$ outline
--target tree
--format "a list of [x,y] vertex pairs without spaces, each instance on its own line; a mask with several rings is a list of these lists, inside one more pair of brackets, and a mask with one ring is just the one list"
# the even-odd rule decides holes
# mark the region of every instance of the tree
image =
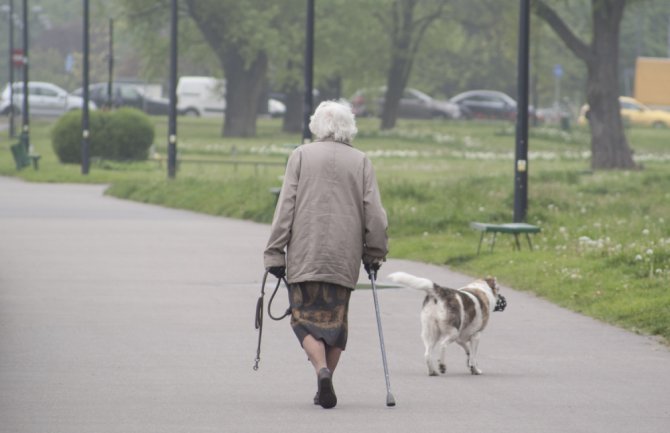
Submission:
[[265,88],[269,63],[268,48],[280,38],[276,29],[267,24],[273,22],[281,6],[269,0],[260,0],[240,2],[233,0],[224,1],[216,0],[185,0],[189,13],[220,62],[226,76],[226,112],[223,130],[223,136],[254,136],[256,132],[256,118],[262,93]]
[[574,54],[586,64],[587,72],[586,94],[590,110],[591,148],[592,154],[591,165],[593,169],[631,169],[636,167],[625,135],[618,101],[619,91],[618,61],[619,57],[619,34],[620,26],[627,0],[591,0],[592,30],[592,39],[590,44],[585,43],[573,32],[556,12],[542,0],[534,0],[534,12],[548,24]]
[[[399,102],[406,87],[418,49],[428,27],[441,16],[447,1],[443,0],[437,0],[428,2],[417,0],[395,0],[392,4],[390,14],[386,16],[380,16],[380,20],[385,21],[390,18],[390,23],[385,24],[389,31],[389,36],[391,56],[388,72],[384,105],[382,111],[381,129],[391,129],[395,126]],[[419,9],[424,13],[415,19],[416,9],[420,3],[429,4]]]

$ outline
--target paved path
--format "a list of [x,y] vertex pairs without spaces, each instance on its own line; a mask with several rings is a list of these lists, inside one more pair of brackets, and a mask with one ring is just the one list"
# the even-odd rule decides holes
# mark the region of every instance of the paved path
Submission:
[[[289,432],[572,432],[667,432],[670,427],[670,350],[647,338],[628,333],[556,307],[532,296],[505,288],[509,306],[505,313],[496,313],[480,344],[482,376],[469,376],[460,347],[449,350],[450,370],[446,376],[428,378],[423,360],[418,316],[423,294],[407,289],[380,290],[380,300],[396,408],[385,408],[385,389],[371,291],[358,289],[352,296],[349,345],[334,380],[340,403],[330,412],[312,405],[315,378],[286,321],[278,323],[266,319],[260,371],[252,371],[256,340],[252,319],[262,271],[261,254],[270,228],[264,225],[127,202],[103,196],[103,186],[35,184],[0,177],[0,433]],[[381,279],[393,270],[404,270],[456,286],[470,279],[440,267],[393,259],[382,268]],[[285,308],[285,297],[279,297],[275,311]]]

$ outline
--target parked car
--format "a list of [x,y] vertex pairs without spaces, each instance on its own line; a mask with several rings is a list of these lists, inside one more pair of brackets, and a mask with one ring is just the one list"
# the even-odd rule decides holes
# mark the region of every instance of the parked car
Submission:
[[[435,99],[418,90],[411,88],[406,88],[399,102],[398,109],[398,117],[403,118],[435,118],[456,119],[461,117],[461,112],[458,106],[448,101],[444,101]],[[361,89],[355,92],[350,99],[354,114],[361,117],[372,116],[380,116],[382,111],[385,98],[386,87],[371,88]]]
[[[65,90],[55,84],[44,82],[32,81],[28,83],[29,98],[28,102],[31,115],[44,116],[58,116],[70,110],[79,109],[83,108],[83,99],[78,96],[70,94]],[[13,82],[13,105],[15,114],[20,114],[23,107],[23,82]],[[4,115],[8,115],[10,111],[10,89],[8,84],[3,91],[0,100],[0,112]],[[96,103],[89,101],[89,109],[96,109]]]
[[[153,115],[167,115],[169,112],[169,100],[166,98],[155,98],[146,96],[139,90],[137,85],[124,83],[112,82],[112,107],[133,107],[143,111],[148,114]],[[108,102],[108,83],[96,83],[89,86],[89,99],[94,102],[99,107],[107,106]],[[83,88],[79,88],[72,93],[76,95],[83,96]]]
[[[470,119],[497,119],[515,121],[517,114],[517,102],[511,97],[503,92],[491,90],[471,90],[456,95],[449,100],[460,107],[463,117]],[[535,116],[533,107],[529,107],[529,117]]]
[[[619,97],[620,111],[624,123],[635,126],[651,126],[657,128],[661,128],[670,127],[670,112],[652,109],[646,106],[633,98],[622,96]],[[588,122],[589,112],[589,106],[587,104],[581,107],[578,123],[584,125]]]
[[268,98],[268,114],[272,117],[282,117],[286,111],[286,107],[284,103],[278,100],[273,98]]
[[225,89],[225,80],[206,76],[184,76],[179,78],[176,90],[179,109],[189,116],[215,116],[220,117],[225,111],[226,106]]

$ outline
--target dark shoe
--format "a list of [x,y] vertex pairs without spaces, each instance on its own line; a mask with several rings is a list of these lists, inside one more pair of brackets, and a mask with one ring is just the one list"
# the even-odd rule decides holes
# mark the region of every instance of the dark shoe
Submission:
[[318,374],[318,402],[323,408],[327,409],[335,407],[337,403],[337,398],[335,394],[332,382],[332,373],[326,368],[322,368]]
[[314,405],[320,405],[319,400],[319,392],[317,391],[314,397],[314,401],[313,399]]

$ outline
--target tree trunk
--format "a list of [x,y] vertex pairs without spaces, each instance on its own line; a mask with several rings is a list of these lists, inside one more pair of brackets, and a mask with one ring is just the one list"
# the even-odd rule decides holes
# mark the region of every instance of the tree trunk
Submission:
[[382,112],[381,125],[381,130],[391,129],[395,127],[397,119],[400,100],[407,84],[408,74],[404,72],[411,67],[404,61],[399,59],[393,61],[387,81],[387,85]]
[[259,52],[249,66],[245,67],[245,60],[234,47],[229,47],[223,57],[222,65],[225,71],[226,79],[226,109],[222,135],[226,137],[250,137],[256,135],[256,122],[258,110],[258,102],[265,83],[268,64],[267,55],[263,52]]
[[294,85],[285,87],[284,89],[286,97],[285,101],[286,109],[284,116],[282,129],[284,132],[295,133],[302,133],[304,95],[300,88],[298,82]]
[[[249,51],[249,43],[243,39],[238,39],[233,42],[229,41],[226,36],[227,24],[224,20],[226,8],[222,9],[216,0],[207,1],[186,0],[185,3],[192,18],[200,30],[208,44],[216,55],[224,70],[226,82],[226,110],[222,132],[223,136],[247,137],[256,135],[256,122],[258,111],[258,105],[265,85],[268,66],[267,54],[261,50],[242,55],[245,51]],[[252,61],[250,56],[254,56]]]
[[414,8],[416,3],[412,1],[395,3],[393,13],[393,20],[391,40],[391,62],[387,79],[387,83],[384,102],[382,109],[381,122],[381,129],[384,130],[394,128],[397,120],[398,110],[398,106],[408,80],[411,68],[413,58],[410,47],[412,35],[412,27]]
[[591,49],[593,55],[587,63],[588,72],[587,87],[587,100],[590,109],[591,143],[592,156],[591,165],[592,169],[630,169],[635,168],[631,150],[628,144],[624,131],[620,110],[618,86],[619,82],[618,72],[619,32],[625,1],[619,0],[610,2],[609,8],[601,4],[601,10],[594,12],[593,22],[594,34]]
[[624,131],[620,112],[618,78],[618,59],[620,27],[626,0],[592,0],[593,38],[589,46],[575,36],[562,19],[542,0],[535,0],[534,5],[536,14],[547,22],[571,51],[587,65],[588,72],[587,81],[587,101],[589,105],[589,117],[591,132],[591,146],[592,156],[591,165],[593,169],[631,169],[636,167]]
[[384,103],[382,110],[381,129],[391,129],[396,125],[400,100],[407,85],[415,57],[422,39],[428,27],[442,15],[447,0],[442,0],[435,2],[428,2],[434,7],[423,16],[415,20],[415,8],[422,2],[418,0],[396,0],[393,4],[392,10],[391,39],[391,62],[387,79],[387,88]]

